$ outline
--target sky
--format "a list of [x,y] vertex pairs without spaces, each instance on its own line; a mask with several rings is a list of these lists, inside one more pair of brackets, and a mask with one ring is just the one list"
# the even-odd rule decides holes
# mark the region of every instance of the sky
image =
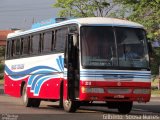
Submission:
[[0,0],[0,30],[6,30],[14,28],[23,29],[21,30],[26,30],[31,28],[32,23],[41,21],[46,20],[48,19],[57,17],[58,13],[58,9],[52,7],[52,4],[54,4],[56,0]]

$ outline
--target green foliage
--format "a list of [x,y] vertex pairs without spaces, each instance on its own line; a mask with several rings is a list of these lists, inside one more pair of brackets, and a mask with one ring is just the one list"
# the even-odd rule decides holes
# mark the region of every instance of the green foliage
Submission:
[[145,26],[146,29],[148,34],[148,38],[155,39],[160,39],[160,0],[57,0],[57,2],[52,6],[56,8],[61,8],[59,15],[61,17],[92,17],[99,16],[103,17],[108,16],[122,18],[126,18],[132,21],[138,22],[139,23]]
[[152,75],[158,75],[159,73],[160,59],[160,48],[155,48],[153,51],[153,53],[151,57],[151,65]]
[[3,79],[4,68],[4,64],[0,64],[0,79]]
[[4,57],[5,53],[5,47],[1,46],[0,47],[0,57]]
[[160,0],[113,0],[116,2],[123,5],[124,12],[125,11],[130,11],[130,15],[128,17],[129,20],[137,22],[145,26],[146,29],[148,34],[148,38],[155,39],[159,39],[160,41]]
[[4,62],[5,51],[5,47],[4,46],[0,46],[0,79],[3,79],[4,67],[3,60]]
[[0,72],[1,74],[4,70],[4,64],[0,64]]
[[112,9],[115,8],[116,4],[112,3],[113,2],[109,2],[112,0],[57,0],[57,2],[52,6],[56,8],[61,8],[60,13],[59,11],[59,16],[62,17],[91,17],[100,16],[102,17],[107,16],[107,15],[112,13]]

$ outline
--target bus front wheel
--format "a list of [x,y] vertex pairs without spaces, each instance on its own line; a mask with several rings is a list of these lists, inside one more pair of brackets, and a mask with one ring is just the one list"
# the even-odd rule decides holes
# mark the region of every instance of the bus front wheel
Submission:
[[75,101],[67,100],[63,100],[63,106],[65,111],[68,112],[75,112],[77,109],[77,105]]
[[118,111],[122,114],[126,114],[130,113],[131,109],[132,111],[133,102],[120,102],[118,105]]

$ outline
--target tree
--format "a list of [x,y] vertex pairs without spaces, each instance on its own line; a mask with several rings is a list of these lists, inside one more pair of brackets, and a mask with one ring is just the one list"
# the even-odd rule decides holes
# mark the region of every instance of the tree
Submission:
[[148,33],[148,37],[151,39],[158,39],[160,40],[160,0],[57,0],[57,1],[53,6],[53,7],[60,8],[59,16],[62,17],[91,17],[100,16],[102,17],[109,16],[121,18],[125,18],[139,23],[145,26],[146,29]]
[[52,6],[56,8],[61,8],[59,14],[60,17],[69,17],[67,16],[72,17],[93,17],[98,16],[103,17],[108,15],[112,13],[114,8],[115,10],[116,8],[116,4],[110,0],[57,0],[57,2]]
[[128,10],[129,12],[129,16],[127,17],[129,20],[137,22],[145,26],[146,29],[148,33],[148,37],[151,39],[159,39],[160,41],[160,0],[115,0],[113,1],[118,3],[116,4],[122,4],[123,6],[123,11],[127,12]]
[[0,65],[3,61],[4,63],[5,50],[5,46],[0,46]]

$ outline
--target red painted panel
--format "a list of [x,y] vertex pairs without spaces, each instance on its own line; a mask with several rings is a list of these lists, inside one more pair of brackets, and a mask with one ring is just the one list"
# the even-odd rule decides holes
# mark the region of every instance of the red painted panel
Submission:
[[93,101],[91,100],[96,101],[136,101],[145,102],[149,102],[150,98],[150,94],[141,94],[137,95],[133,94],[119,94],[121,95],[125,96],[123,97],[128,99],[116,98],[114,97],[117,95],[113,94],[106,94],[108,93],[100,94],[96,94],[92,93],[91,95],[91,93],[85,94],[84,93],[82,94],[81,92],[80,97],[80,101]]
[[118,80],[118,83],[116,80],[115,82],[111,81],[106,81],[108,82],[104,81],[80,81],[80,85],[83,86],[90,86],[105,87],[151,87],[151,82],[120,82],[120,85]]
[[67,84],[67,80],[65,79],[63,83],[63,88],[64,86],[63,93],[63,98],[66,99],[67,99],[68,94],[67,89],[68,91]]
[[[150,94],[133,94],[133,89],[138,88],[146,88],[150,89],[151,87],[151,83],[149,82],[122,82],[119,84],[118,82],[114,82],[98,81],[80,81],[80,88],[82,87],[82,86],[87,87],[99,87],[104,89],[105,91],[105,93],[83,93],[82,94],[81,89],[80,89],[80,93],[79,100],[82,101],[86,100],[91,101],[93,100],[98,101],[119,101],[117,100],[122,101],[140,101],[140,100],[144,102],[148,102],[150,99]],[[128,88],[132,89],[132,92],[129,94],[117,94],[118,95],[120,95],[125,96],[123,97],[128,99],[116,99],[115,100],[116,94],[114,94],[107,93],[106,89],[108,88]]]
[[21,96],[20,93],[21,84],[22,80],[14,81],[9,78],[9,76],[5,75],[4,76],[5,81],[4,86],[4,90],[5,94],[12,95],[10,96],[20,97]]

